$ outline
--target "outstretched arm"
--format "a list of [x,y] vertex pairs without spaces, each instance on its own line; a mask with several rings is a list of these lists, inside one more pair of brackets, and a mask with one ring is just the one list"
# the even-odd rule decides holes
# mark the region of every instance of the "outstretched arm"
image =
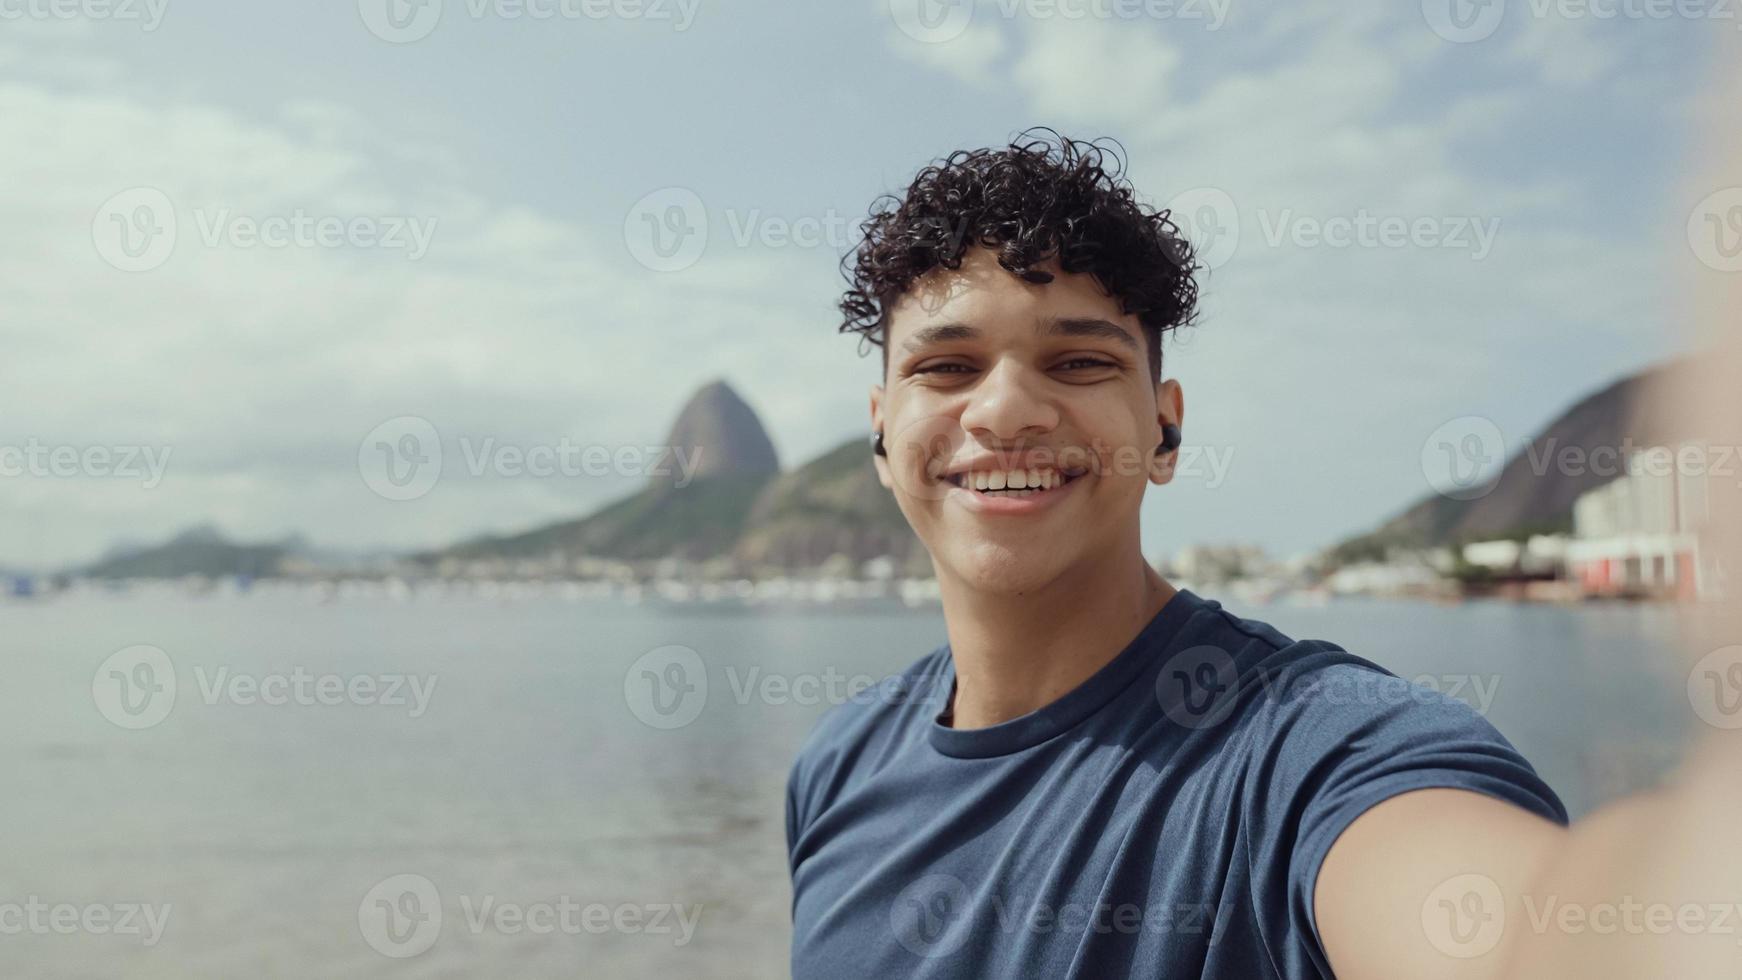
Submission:
[[1567,978],[1742,978],[1742,790],[1742,772],[1721,752],[1691,762],[1673,786],[1613,804],[1568,829],[1483,794],[1454,789],[1430,789],[1402,794],[1372,808],[1340,835],[1322,865],[1314,892],[1315,918],[1326,954],[1339,980]]

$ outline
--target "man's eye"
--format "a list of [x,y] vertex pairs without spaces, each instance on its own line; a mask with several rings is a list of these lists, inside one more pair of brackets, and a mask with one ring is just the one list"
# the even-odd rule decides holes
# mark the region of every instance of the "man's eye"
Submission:
[[1074,369],[1074,367],[1103,368],[1117,367],[1115,363],[1095,358],[1081,357],[1069,360],[1060,365],[1061,368]]
[[969,366],[956,363],[945,363],[925,366],[914,369],[912,373],[916,374],[939,373],[957,373],[968,372],[972,370]]

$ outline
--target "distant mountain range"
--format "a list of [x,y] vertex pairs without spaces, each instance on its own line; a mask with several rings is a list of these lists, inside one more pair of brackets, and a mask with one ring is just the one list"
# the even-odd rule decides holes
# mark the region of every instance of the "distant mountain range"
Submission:
[[[865,440],[854,438],[793,470],[782,472],[774,446],[754,411],[722,380],[697,390],[679,414],[664,445],[689,454],[691,479],[675,479],[680,467],[658,467],[644,488],[588,514],[510,534],[479,537],[433,551],[396,558],[427,566],[476,562],[595,558],[643,564],[665,559],[726,563],[749,575],[813,570],[826,565],[856,571],[864,561],[887,556],[902,574],[929,574],[929,559],[888,491],[879,484]],[[1514,452],[1490,492],[1472,501],[1429,495],[1369,533],[1344,541],[1330,552],[1334,563],[1382,556],[1389,547],[1419,547],[1569,528],[1576,497],[1614,478],[1610,472],[1567,470],[1543,463],[1569,448],[1670,445],[1692,436],[1670,413],[1674,390],[1700,382],[1699,362],[1683,361],[1648,369],[1586,397]],[[170,578],[191,575],[264,577],[298,571],[365,569],[396,557],[318,552],[299,538],[255,544],[232,543],[211,527],[197,527],[155,546],[120,546],[80,573],[107,578]]]
[[680,487],[670,476],[650,479],[648,486],[585,517],[554,523],[511,535],[483,537],[419,557],[423,561],[537,558],[558,555],[571,559],[582,556],[633,561],[672,558],[700,561],[729,559],[759,572],[811,569],[837,557],[853,565],[887,555],[901,568],[922,572],[930,567],[924,552],[888,491],[878,484],[867,443],[856,438],[791,472],[781,473],[773,446],[755,412],[722,380],[699,389],[681,411],[665,444],[700,459],[692,481]]
[[1573,504],[1579,496],[1616,478],[1615,464],[1561,466],[1556,463],[1571,447],[1584,455],[1570,458],[1590,460],[1592,450],[1671,445],[1696,436],[1676,415],[1677,393],[1691,385],[1713,382],[1698,361],[1679,361],[1660,365],[1622,379],[1586,397],[1513,452],[1488,493],[1465,501],[1433,493],[1369,533],[1347,540],[1333,549],[1333,556],[1345,560],[1380,557],[1390,547],[1416,548],[1571,529]]
[[240,544],[229,541],[215,528],[203,525],[184,531],[162,544],[151,546],[120,545],[112,548],[98,562],[80,571],[89,577],[117,579],[142,578],[176,578],[192,575],[243,575],[255,577],[269,577],[280,573],[284,559],[307,547],[297,536],[277,543],[257,544]]

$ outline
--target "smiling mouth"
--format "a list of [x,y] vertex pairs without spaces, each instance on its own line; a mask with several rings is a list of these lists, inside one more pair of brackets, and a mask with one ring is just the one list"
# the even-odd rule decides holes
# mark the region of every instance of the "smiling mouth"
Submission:
[[1061,470],[1049,468],[996,471],[973,471],[945,475],[943,479],[957,487],[973,491],[986,496],[999,497],[1030,497],[1055,490],[1076,480],[1088,471],[1084,468]]

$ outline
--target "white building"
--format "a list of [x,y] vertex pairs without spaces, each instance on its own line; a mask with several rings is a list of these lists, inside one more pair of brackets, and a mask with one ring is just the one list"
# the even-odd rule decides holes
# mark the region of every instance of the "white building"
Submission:
[[1589,594],[1671,594],[1685,598],[1712,594],[1716,585],[1716,571],[1700,557],[1699,534],[1710,518],[1710,484],[1704,461],[1710,458],[1709,451],[1701,444],[1685,444],[1674,448],[1660,447],[1640,452],[1629,459],[1626,474],[1579,497],[1574,506],[1575,539],[1568,545],[1567,558],[1571,573]]

